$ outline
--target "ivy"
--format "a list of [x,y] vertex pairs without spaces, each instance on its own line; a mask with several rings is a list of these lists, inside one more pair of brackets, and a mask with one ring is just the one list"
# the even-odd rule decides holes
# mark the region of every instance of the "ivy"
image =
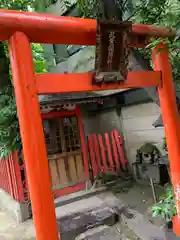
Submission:
[[[16,105],[15,98],[12,86],[7,86],[7,87],[0,91],[0,159],[4,158],[5,157],[11,152],[15,150],[17,150],[19,154],[20,159],[21,157],[21,153],[22,147],[20,134],[19,125],[17,114],[17,110]],[[32,44],[33,58],[33,59],[35,71],[37,73],[47,72],[46,68],[45,61],[43,57],[43,49],[41,45],[39,44]],[[11,76],[11,71],[10,73],[10,78]]]
[[94,0],[77,0],[77,3],[82,17],[93,18],[99,19],[97,18],[103,18],[103,13],[100,9],[100,2],[102,1]]
[[170,185],[166,185],[165,188],[166,191],[164,195],[161,196],[160,201],[156,204],[153,205],[152,210],[152,216],[155,217],[160,217],[167,222],[172,221],[173,216],[175,216],[177,215],[177,211],[175,201],[173,189],[174,188]]
[[[176,87],[179,88],[180,84],[180,43],[179,41],[180,35],[179,31],[180,27],[180,7],[179,0],[148,0],[150,1],[145,0],[141,0],[139,5],[137,6],[140,6],[139,10],[134,14],[133,18],[132,18],[135,23],[146,24],[151,24],[157,26],[163,26],[169,28],[169,30],[174,29],[178,30],[177,31],[177,36],[173,39],[163,39],[165,40],[159,39],[153,40],[151,44],[147,47],[154,48],[161,42],[164,42],[169,51],[169,54],[172,66],[173,77]],[[141,52],[144,56],[148,55],[150,60],[150,52],[146,49],[141,50]],[[159,50],[160,51],[164,49]]]
[[176,85],[176,87],[180,88],[179,87],[180,81],[180,51],[179,53],[180,46],[180,42],[175,40],[163,39],[157,39],[153,41],[148,45],[147,44],[146,49],[150,48],[152,50],[156,48],[160,43],[163,43],[165,45],[161,47],[163,48],[159,48],[156,54],[160,54],[158,53],[164,50],[168,50],[169,51],[169,55],[171,62],[172,66],[173,78]]
[[47,68],[46,63],[44,56],[44,50],[42,45],[37,43],[32,43],[34,44],[31,44],[33,56],[34,70],[37,73],[43,73],[47,72]]
[[1,159],[7,156],[9,152],[16,150],[19,152],[21,151],[21,141],[19,131],[19,126],[17,116],[15,99],[12,87],[8,87],[6,88],[0,92],[0,157]]

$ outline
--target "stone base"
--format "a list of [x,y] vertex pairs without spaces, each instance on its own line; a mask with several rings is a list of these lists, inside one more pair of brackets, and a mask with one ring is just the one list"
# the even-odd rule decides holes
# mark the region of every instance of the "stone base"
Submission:
[[30,216],[29,211],[29,204],[27,203],[20,203],[15,200],[7,193],[4,190],[0,189],[0,208],[8,210],[8,211],[12,216],[15,220],[17,224],[21,223],[29,219]]

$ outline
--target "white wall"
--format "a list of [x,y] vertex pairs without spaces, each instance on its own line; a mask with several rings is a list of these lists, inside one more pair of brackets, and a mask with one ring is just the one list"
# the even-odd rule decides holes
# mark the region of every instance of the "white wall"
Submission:
[[143,103],[145,104],[140,104],[131,106],[123,107],[121,110],[121,119],[122,129],[124,134],[125,140],[125,145],[127,156],[128,159],[130,164],[134,162],[136,159],[136,150],[146,142],[150,142],[154,144],[163,152],[162,148],[164,133],[164,129],[162,128],[155,128],[152,126],[153,122],[157,119],[160,114],[160,110],[158,106],[154,103]]

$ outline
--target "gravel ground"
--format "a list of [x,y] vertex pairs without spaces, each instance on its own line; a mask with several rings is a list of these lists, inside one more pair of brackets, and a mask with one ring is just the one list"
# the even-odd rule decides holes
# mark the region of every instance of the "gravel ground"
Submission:
[[[163,226],[164,225],[164,221],[161,220],[163,219],[157,218],[153,218],[151,212],[151,208],[154,203],[152,195],[152,192],[151,187],[144,183],[145,184],[141,183],[141,184],[136,183],[130,188],[129,188],[127,192],[123,192],[115,195],[118,197],[125,203],[142,214],[146,217],[154,224],[159,226]],[[158,185],[155,186],[155,187],[157,198],[158,199],[163,193],[163,188]]]

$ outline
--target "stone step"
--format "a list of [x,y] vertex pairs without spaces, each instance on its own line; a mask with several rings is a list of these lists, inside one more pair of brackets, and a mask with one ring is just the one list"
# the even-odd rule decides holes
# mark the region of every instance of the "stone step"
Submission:
[[71,203],[60,206],[55,208],[56,216],[57,219],[77,213],[87,211],[94,208],[97,208],[103,205],[104,203],[103,199],[100,199],[100,198],[96,196],[92,196],[92,197],[87,198],[76,201],[71,202]]
[[101,187],[97,189],[94,189],[84,190],[76,192],[63,196],[59,197],[54,200],[55,208],[66,205],[67,204],[69,204],[73,202],[79,201],[83,199],[86,199],[93,196],[106,191],[108,189],[105,187]]
[[102,225],[106,225],[110,226],[114,225],[117,221],[118,220],[118,216],[116,212],[106,203],[104,203],[104,201],[99,198],[94,196],[87,199],[85,199],[63,206],[56,208],[56,215],[57,219],[58,229],[61,235],[61,240],[74,240],[79,234],[83,233],[89,229],[91,229]]
[[128,240],[128,238],[124,238],[118,231],[118,230],[114,228],[110,228],[110,227],[105,225],[103,226],[99,226],[101,227],[94,228],[85,232],[84,233],[79,235],[75,240],[111,240],[109,239],[118,240],[124,240],[124,239]]

